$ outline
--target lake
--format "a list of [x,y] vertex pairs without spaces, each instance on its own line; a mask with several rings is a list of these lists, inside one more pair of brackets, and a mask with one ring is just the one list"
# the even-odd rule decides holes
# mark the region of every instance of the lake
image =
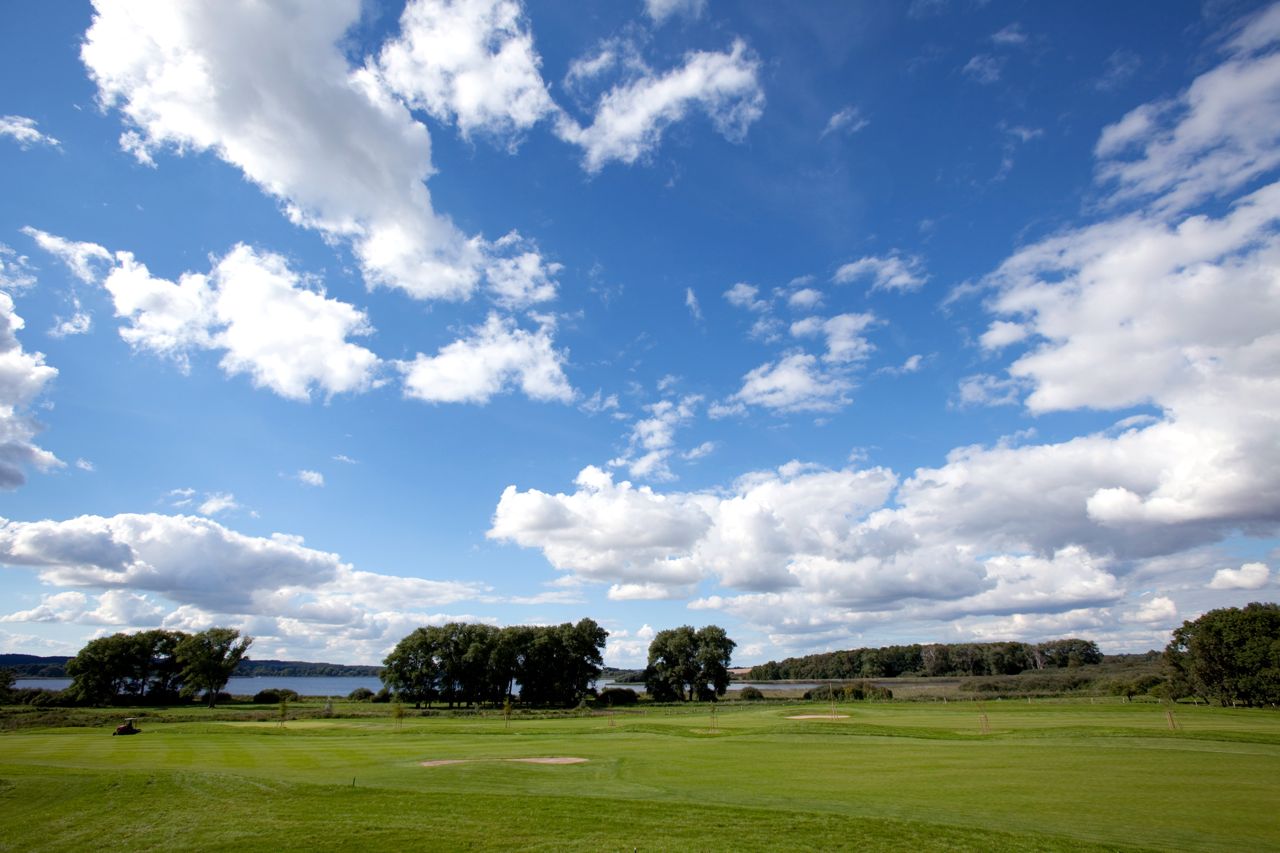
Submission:
[[[364,687],[376,692],[382,685],[378,678],[345,676],[339,677],[318,676],[314,677],[260,676],[256,677],[232,677],[225,690],[233,695],[251,696],[264,689],[292,689],[301,696],[313,696],[338,698],[345,697],[357,688]],[[749,685],[754,686],[763,691],[778,690],[808,690],[818,685],[812,682],[801,683],[787,682],[731,682],[729,690],[738,690]],[[52,690],[62,690],[71,684],[70,678],[21,679],[15,681],[16,688],[42,688]],[[596,682],[597,690],[612,687],[623,687],[643,692],[643,684],[619,684],[609,680]]]

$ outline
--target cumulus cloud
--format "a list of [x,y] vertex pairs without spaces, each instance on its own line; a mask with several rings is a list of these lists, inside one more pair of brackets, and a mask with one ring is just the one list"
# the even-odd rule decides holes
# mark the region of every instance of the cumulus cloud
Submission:
[[25,326],[23,319],[15,313],[13,300],[8,293],[0,291],[0,489],[14,489],[26,482],[24,468],[32,467],[42,471],[64,465],[55,455],[35,444],[34,439],[41,428],[30,412],[32,405],[58,373],[56,369],[46,364],[42,353],[25,351],[16,334]]
[[110,266],[113,260],[110,252],[102,246],[95,243],[73,241],[26,225],[21,231],[34,240],[40,248],[61,260],[78,279],[85,283],[95,283],[99,278],[102,270]]
[[267,537],[244,536],[208,518],[151,514],[126,514],[109,517],[86,516],[60,521],[23,522],[0,519],[0,564],[34,570],[44,584],[71,588],[48,596],[35,608],[6,615],[3,621],[70,621],[88,624],[148,626],[200,630],[214,624],[236,624],[257,636],[297,639],[305,649],[313,640],[328,649],[347,643],[351,647],[338,659],[375,659],[403,635],[422,623],[451,618],[432,609],[489,594],[484,584],[392,576],[357,570],[334,554],[306,547],[300,537],[277,534]]
[[[650,416],[638,420],[633,426],[626,453],[610,462],[611,467],[627,467],[631,476],[640,479],[663,481],[674,480],[675,476],[668,464],[676,449],[675,434],[677,429],[691,422],[702,399],[700,395],[687,395],[679,400],[664,399],[645,407]],[[702,453],[688,458],[695,458],[710,451],[710,447]]]
[[558,263],[545,261],[534,243],[513,231],[491,244],[485,265],[485,273],[489,294],[493,301],[501,307],[514,310],[553,300],[557,297],[557,286],[554,278],[564,267]]
[[874,348],[862,333],[876,321],[874,315],[867,313],[847,313],[828,318],[809,317],[791,324],[790,333],[795,337],[823,336],[828,347],[822,361],[835,364],[848,364],[864,361]]
[[22,291],[34,285],[36,280],[27,256],[20,254],[7,245],[0,243],[0,291],[11,293]]
[[1148,198],[1156,209],[1168,212],[1183,210],[1203,200],[1239,191],[1249,182],[1280,165],[1280,53],[1275,52],[1277,10],[1273,6],[1247,24],[1225,46],[1227,60],[1196,78],[1189,88],[1174,98],[1142,104],[1103,131],[1096,145],[1099,180],[1112,189],[1111,204]]
[[723,293],[724,297],[730,304],[743,309],[758,313],[768,311],[770,304],[766,301],[758,298],[759,294],[759,288],[744,282],[738,282]]
[[511,142],[555,108],[539,71],[541,63],[520,4],[511,0],[414,0],[406,5],[400,20],[400,33],[384,45],[377,59],[378,73],[387,86],[414,108],[423,110],[442,121],[455,123],[465,138],[478,131]]
[[297,472],[297,479],[303,484],[314,487],[322,487],[326,484],[323,474],[312,470],[302,469]]
[[533,400],[571,402],[575,394],[563,372],[564,354],[554,348],[551,329],[546,324],[534,332],[520,328],[511,320],[490,313],[484,325],[473,328],[470,335],[444,346],[432,357],[420,353],[411,361],[398,362],[396,366],[403,374],[405,396],[430,402],[486,403],[494,396],[516,386]]
[[911,256],[905,257],[895,252],[885,256],[867,256],[841,266],[837,270],[832,279],[837,284],[847,284],[864,278],[870,280],[872,290],[881,290],[912,291],[920,288],[927,281],[928,277],[923,268],[923,262],[920,258]]
[[61,144],[58,139],[43,133],[38,128],[38,123],[32,118],[16,115],[0,116],[0,137],[7,137],[13,140],[24,150],[36,145],[60,148]]
[[1208,585],[1210,589],[1223,590],[1239,589],[1244,590],[1256,590],[1266,586],[1270,578],[1270,569],[1266,564],[1259,562],[1244,563],[1239,569],[1231,569],[1225,568],[1217,570]]
[[819,412],[834,411],[848,404],[848,394],[852,389],[852,382],[840,373],[824,370],[815,356],[800,352],[792,352],[775,361],[767,362],[744,375],[742,386],[730,401],[786,412]]
[[591,125],[584,127],[563,112],[556,120],[556,133],[564,140],[584,149],[583,168],[596,174],[611,160],[631,165],[657,147],[667,126],[683,119],[694,108],[706,113],[719,133],[731,141],[740,141],[763,112],[765,97],[759,81],[760,62],[742,40],[735,40],[727,52],[695,51],[685,56],[684,64],[661,75],[647,71],[610,89],[598,100]]
[[483,250],[434,210],[424,181],[432,172],[429,133],[383,85],[374,68],[350,66],[338,44],[360,15],[357,2],[287,5],[215,0],[141,8],[120,0],[99,0],[80,52],[104,108],[118,110],[128,126],[120,144],[144,163],[154,164],[159,152],[208,152],[228,162],[281,204],[294,224],[319,230],[328,240],[349,241],[369,284],[401,288],[416,298],[466,299],[478,284]]
[[104,284],[114,301],[116,314],[128,321],[119,333],[132,347],[175,359],[185,371],[192,350],[222,350],[221,367],[229,375],[247,374],[255,385],[291,399],[308,400],[314,388],[326,396],[366,390],[374,384],[379,360],[370,350],[348,341],[348,337],[369,335],[372,331],[365,314],[351,305],[325,296],[325,292],[290,269],[284,257],[240,244],[214,263],[210,274],[186,273],[176,283],[155,277],[128,252],[120,252]]
[[[990,356],[1013,343],[1023,344],[1004,370],[967,378],[961,397],[1023,406],[1029,414],[1082,410],[1117,412],[1114,427],[1049,443],[1032,443],[1031,437],[953,449],[943,462],[901,478],[884,469],[833,471],[802,466],[750,476],[731,487],[707,493],[654,492],[585,472],[575,493],[554,495],[511,487],[502,495],[490,536],[541,549],[554,566],[632,593],[719,585],[690,606],[733,613],[780,643],[809,648],[889,624],[980,635],[1050,636],[1079,628],[1139,649],[1162,643],[1168,627],[1203,604],[1162,593],[1138,595],[1173,578],[1181,591],[1257,589],[1271,581],[1270,568],[1260,562],[1214,571],[1210,548],[1236,535],[1266,538],[1280,530],[1280,490],[1270,473],[1280,468],[1280,204],[1271,128],[1279,112],[1280,77],[1272,78],[1280,11],[1258,17],[1231,40],[1223,64],[1202,74],[1182,97],[1138,109],[1104,133],[1098,148],[1102,216],[1020,248],[984,279],[990,323],[980,342]],[[758,398],[783,406],[809,400],[822,364],[815,355],[793,353],[750,374]],[[687,525],[612,529],[595,517],[624,501]],[[710,408],[715,414],[748,404],[745,392]],[[866,263],[843,277],[878,276],[881,267]],[[818,335],[821,321],[801,320],[797,333]],[[664,533],[652,539],[640,538],[642,528]]]

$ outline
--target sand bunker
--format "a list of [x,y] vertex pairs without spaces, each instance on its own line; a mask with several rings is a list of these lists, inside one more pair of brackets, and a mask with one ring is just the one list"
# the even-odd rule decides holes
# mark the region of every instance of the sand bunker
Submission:
[[840,714],[836,715],[828,714],[811,714],[807,715],[796,715],[787,717],[787,719],[798,720],[820,720],[843,719],[847,719],[849,715]]
[[483,759],[451,759],[431,760],[420,762],[420,766],[431,767],[486,761],[496,761],[551,765],[563,765],[585,763],[589,759],[578,757],[533,757],[529,758]]

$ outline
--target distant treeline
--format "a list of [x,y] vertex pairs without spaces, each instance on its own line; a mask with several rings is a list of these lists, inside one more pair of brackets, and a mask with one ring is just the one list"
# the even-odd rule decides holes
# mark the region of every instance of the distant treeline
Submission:
[[1013,675],[1029,670],[1069,667],[1101,663],[1103,656],[1094,642],[1081,639],[1071,638],[1035,644],[1009,642],[908,645],[852,649],[773,661],[752,667],[748,680],[789,680],[887,678],[902,676],[968,676]]
[[[242,660],[232,675],[236,677],[379,677],[382,667],[373,665],[348,665],[299,661],[263,660]],[[10,669],[17,678],[69,678],[65,665],[73,658],[66,656],[39,656],[23,654],[0,654],[0,669]]]
[[349,665],[295,661],[267,660],[242,660],[234,672],[233,677],[259,677],[263,676],[284,677],[378,677],[383,669],[379,666],[369,665]]
[[6,669],[12,671],[17,678],[62,678],[67,677],[65,666],[71,658],[67,656],[38,656],[25,654],[7,653],[0,655],[0,669]]

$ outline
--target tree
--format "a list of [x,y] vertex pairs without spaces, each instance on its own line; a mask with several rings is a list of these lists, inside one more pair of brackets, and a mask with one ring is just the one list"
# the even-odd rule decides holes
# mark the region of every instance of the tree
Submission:
[[711,625],[695,631],[690,625],[658,632],[651,643],[645,677],[646,689],[656,701],[680,700],[685,701],[701,698],[713,699],[724,695],[729,683],[728,664],[735,644],[719,626]]
[[435,627],[421,627],[402,639],[383,661],[384,667],[380,676],[383,683],[399,697],[406,701],[413,701],[416,707],[420,707],[422,702],[429,702],[439,695],[440,669],[437,653],[440,629]]
[[0,671],[0,704],[7,703],[11,699],[12,690],[16,680],[16,675],[13,669],[2,668]]
[[238,630],[216,627],[183,638],[176,646],[175,655],[180,668],[184,694],[191,695],[204,691],[210,707],[215,707],[218,692],[223,688],[252,643],[252,637],[246,636],[241,638]]
[[1175,630],[1171,643],[1165,648],[1164,659],[1170,671],[1170,683],[1175,695],[1194,695],[1217,701],[1220,705],[1239,704],[1248,706],[1280,703],[1280,604],[1254,602],[1243,608],[1225,608],[1211,611]]

